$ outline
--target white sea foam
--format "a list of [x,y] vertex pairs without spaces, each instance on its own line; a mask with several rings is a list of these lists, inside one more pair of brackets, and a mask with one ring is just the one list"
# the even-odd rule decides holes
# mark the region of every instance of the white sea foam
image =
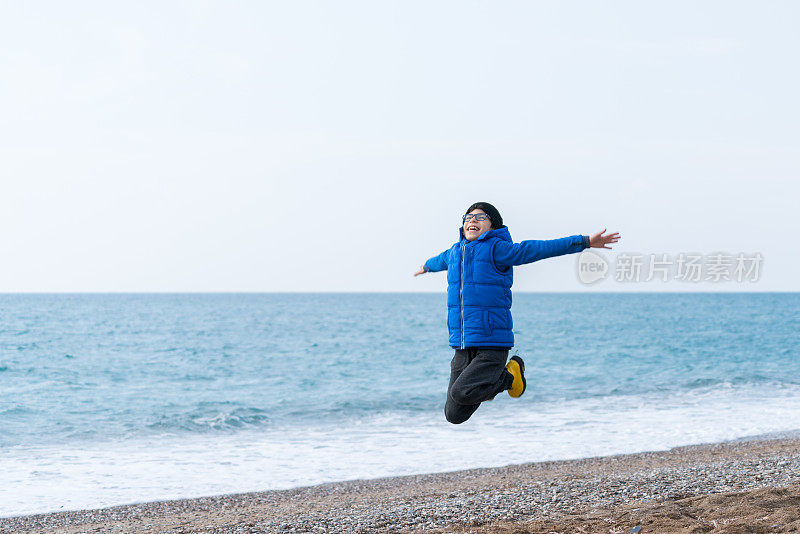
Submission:
[[484,405],[468,423],[458,426],[447,424],[441,414],[378,414],[343,425],[322,425],[312,428],[288,428],[220,435],[193,435],[40,447],[12,447],[0,451],[0,516],[100,507],[135,502],[269,489],[281,489],[331,481],[445,471],[520,463],[665,449],[676,446],[800,429],[800,387],[767,388],[718,386],[713,389],[675,396],[629,396],[586,399],[537,405],[502,397]]

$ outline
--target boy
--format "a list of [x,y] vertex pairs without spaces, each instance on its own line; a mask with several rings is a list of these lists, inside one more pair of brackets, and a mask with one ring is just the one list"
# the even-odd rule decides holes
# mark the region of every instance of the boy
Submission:
[[606,229],[591,236],[578,235],[546,241],[531,240],[514,243],[497,209],[489,203],[479,202],[470,206],[463,218],[459,241],[443,253],[428,260],[414,275],[447,270],[448,292],[448,326],[451,346],[456,350],[451,363],[451,374],[445,408],[446,419],[453,424],[459,424],[469,419],[482,402],[493,399],[496,394],[507,390],[512,397],[520,397],[526,389],[524,360],[515,355],[507,362],[508,353],[514,344],[510,309],[512,303],[511,288],[513,280],[512,267],[543,259],[581,251],[589,247],[610,249],[607,244],[616,243],[620,237],[618,233],[603,235]]

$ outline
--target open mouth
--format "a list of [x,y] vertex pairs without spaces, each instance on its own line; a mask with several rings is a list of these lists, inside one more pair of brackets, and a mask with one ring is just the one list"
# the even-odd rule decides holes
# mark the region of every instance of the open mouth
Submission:
[[479,231],[479,228],[476,226],[470,226],[466,229],[469,231]]

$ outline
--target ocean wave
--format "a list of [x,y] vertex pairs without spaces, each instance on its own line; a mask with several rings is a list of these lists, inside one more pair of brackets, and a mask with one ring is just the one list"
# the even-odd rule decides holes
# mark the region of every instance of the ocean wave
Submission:
[[[224,434],[289,425],[295,428],[363,421],[375,414],[397,413],[402,419],[422,415],[441,422],[452,356],[441,315],[443,303],[439,295],[53,295],[33,298],[0,296],[6,320],[25,335],[4,340],[8,355],[0,361],[1,411],[17,403],[32,410],[0,419],[0,435],[6,444],[57,443],[94,431],[98,440],[154,434]],[[527,363],[528,392],[509,409],[539,412],[554,404],[586,406],[594,412],[614,403],[646,404],[649,399],[684,399],[703,410],[702,399],[719,395],[739,402],[783,397],[800,391],[800,360],[797,348],[797,295],[748,294],[749,308],[739,306],[741,298],[722,295],[518,295],[513,304],[518,350]],[[610,333],[603,324],[620,325]]]
[[185,413],[167,414],[159,416],[157,420],[146,425],[146,429],[170,432],[189,432],[234,431],[252,427],[262,427],[269,424],[270,418],[266,410],[250,407],[231,407],[224,404],[220,406],[207,403],[201,405]]

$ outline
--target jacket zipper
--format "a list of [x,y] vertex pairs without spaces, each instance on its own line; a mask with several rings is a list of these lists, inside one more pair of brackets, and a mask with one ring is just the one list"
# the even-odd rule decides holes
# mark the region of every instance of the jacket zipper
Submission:
[[459,291],[460,305],[460,317],[461,323],[460,327],[461,341],[461,349],[465,349],[464,318],[463,291],[465,272],[465,247],[466,243],[463,243],[461,247],[461,268],[460,287]]

